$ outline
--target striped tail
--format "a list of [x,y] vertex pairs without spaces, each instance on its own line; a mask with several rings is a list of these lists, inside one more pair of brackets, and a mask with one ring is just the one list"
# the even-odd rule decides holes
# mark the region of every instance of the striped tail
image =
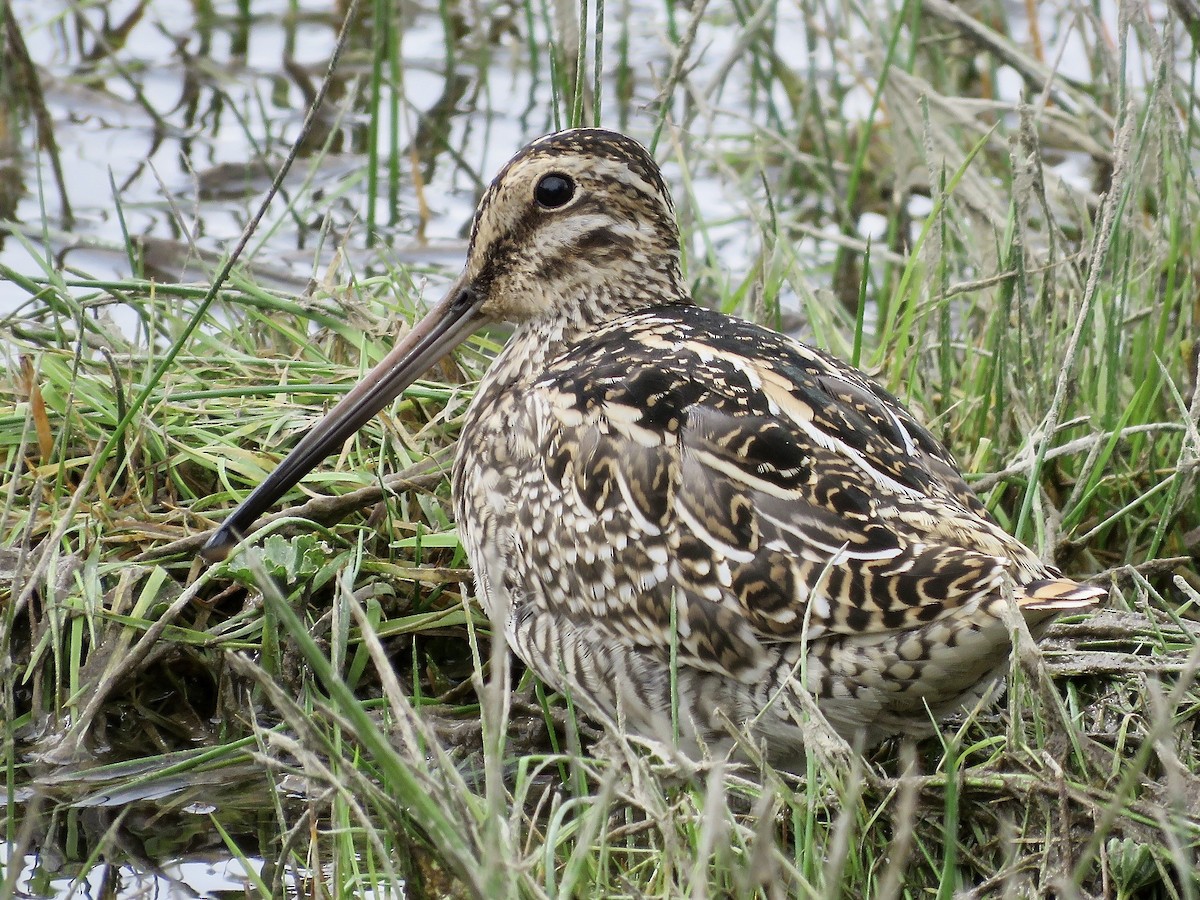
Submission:
[[1033,580],[1019,587],[1022,596],[1018,596],[1018,603],[1022,610],[1039,611],[1058,611],[1083,610],[1094,606],[1108,594],[1107,590],[1095,585],[1083,584],[1064,578]]

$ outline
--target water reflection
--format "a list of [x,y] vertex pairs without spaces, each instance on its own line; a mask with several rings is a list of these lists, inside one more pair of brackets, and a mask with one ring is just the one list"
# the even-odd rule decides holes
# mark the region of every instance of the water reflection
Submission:
[[[17,804],[9,824],[17,823],[15,844],[0,847],[5,857],[4,874],[7,884],[25,897],[114,897],[155,896],[170,897],[255,896],[253,877],[279,886],[281,895],[292,895],[293,874],[277,870],[273,861],[277,846],[259,844],[259,840],[277,827],[272,818],[269,793],[260,774],[230,772],[221,786],[177,784],[171,791],[158,784],[158,799],[114,797],[111,804],[95,794],[81,803],[68,803],[54,796],[61,793],[62,778],[55,793],[39,792]],[[216,822],[236,845],[252,853],[255,846],[261,846],[260,855],[248,860],[254,872],[247,872],[242,863],[232,857]],[[208,798],[202,803],[196,802],[197,795]]]
[[[61,231],[44,234],[31,224],[27,246],[1,245],[0,262],[32,274],[65,265],[105,279],[144,275],[202,280],[213,271],[203,255],[218,256],[242,229],[294,139],[322,77],[341,22],[341,8],[324,2],[195,4],[178,0],[81,6],[65,3],[4,5],[28,40],[44,94],[37,101],[47,127],[36,159],[22,161],[20,135],[0,136],[0,160],[14,160],[0,193],[0,218],[29,223],[48,221]],[[480,68],[492,64],[487,41],[511,33],[513,10],[505,8],[468,27],[459,11],[407,4],[386,11],[387,20],[375,21],[371,4],[363,3],[316,126],[299,149],[300,159],[251,251],[306,278],[313,270],[312,235],[323,226],[365,249],[381,229],[391,238],[456,237],[469,217],[481,180],[461,133],[451,153],[451,119],[484,100]],[[404,70],[374,70],[375,52],[394,40],[404,48]],[[412,180],[438,184],[433,202],[416,204]],[[20,291],[0,281],[0,314],[22,299]],[[176,242],[181,263],[162,265],[166,241]],[[125,250],[131,240],[133,248],[154,247],[152,260]],[[548,128],[548,109],[539,118],[521,131]],[[494,152],[505,153],[521,139],[516,135]],[[61,188],[54,188],[58,167],[63,171]]]

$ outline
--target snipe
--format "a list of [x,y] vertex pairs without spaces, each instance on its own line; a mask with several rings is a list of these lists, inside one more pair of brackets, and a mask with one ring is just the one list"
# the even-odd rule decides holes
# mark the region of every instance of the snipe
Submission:
[[517,329],[480,384],[463,425],[453,472],[454,509],[483,603],[519,658],[594,717],[656,739],[671,733],[671,654],[677,659],[678,722],[685,751],[728,744],[728,722],[746,724],[776,762],[795,761],[805,740],[793,701],[806,686],[831,724],[848,739],[869,744],[898,733],[928,733],[934,720],[978,699],[1005,671],[1011,639],[1003,618],[1010,596],[1031,626],[1094,604],[1105,591],[1070,581],[1001,529],[965,483],[951,455],[898,401],[858,371],[812,347],[750,323],[694,306],[681,274],[679,237],[668,190],[655,163],[639,143],[611,131],[580,129],[549,135],[525,147],[498,173],[476,212],[465,269],[443,300],[313,429],[208,541],[205,554],[217,558],[255,518],[431,365],[485,321],[513,321]]

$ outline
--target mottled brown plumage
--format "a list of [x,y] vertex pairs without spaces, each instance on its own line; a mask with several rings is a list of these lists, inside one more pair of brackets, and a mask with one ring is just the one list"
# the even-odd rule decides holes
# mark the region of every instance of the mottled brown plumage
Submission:
[[455,510],[481,599],[519,657],[593,716],[655,739],[671,735],[670,659],[677,656],[679,733],[688,753],[729,744],[728,722],[746,726],[774,760],[798,760],[806,734],[793,702],[806,687],[839,734],[869,744],[893,734],[928,733],[931,721],[979,698],[1005,670],[1011,638],[1003,617],[1009,595],[1030,624],[1094,604],[1104,591],[1068,580],[998,526],[963,480],[950,454],[899,402],[852,367],[788,337],[693,305],[681,275],[679,238],[669,194],[656,165],[636,142],[612,132],[584,128],[547,136],[524,148],[497,176],[477,211],[465,270],[447,297],[238,511],[209,545],[221,547],[309,468],[483,320],[512,321],[517,329],[482,381],[464,422],[453,474]]

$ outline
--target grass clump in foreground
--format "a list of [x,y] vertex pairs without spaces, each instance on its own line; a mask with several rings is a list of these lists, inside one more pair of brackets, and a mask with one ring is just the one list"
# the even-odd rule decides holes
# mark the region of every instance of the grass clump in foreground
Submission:
[[[814,754],[800,780],[754,766],[681,771],[620,742],[597,749],[596,734],[511,664],[470,599],[469,578],[448,512],[447,461],[472,385],[503,334],[488,334],[407,393],[304,485],[313,498],[257,535],[252,548],[209,570],[193,562],[203,531],[270,470],[293,436],[388,349],[398,316],[410,317],[418,271],[352,274],[331,266],[301,299],[259,287],[253,260],[218,297],[203,328],[180,340],[205,291],[135,278],[107,284],[47,265],[40,278],[4,271],[31,299],[2,322],[11,365],[0,429],[3,558],[11,587],[0,599],[7,838],[21,850],[60,842],[79,871],[164,827],[187,831],[199,813],[232,855],[263,858],[257,893],[382,894],[497,896],[1196,896],[1197,807],[1197,496],[1196,302],[1200,231],[1195,71],[1174,62],[1196,29],[1151,22],[1130,6],[1113,36],[1084,9],[1063,5],[1097,55],[1086,85],[1057,76],[1030,40],[1021,43],[937,0],[892,9],[804,7],[812,65],[785,54],[783,10],[664,10],[673,52],[653,89],[639,83],[634,36],[609,20],[601,64],[620,88],[604,117],[649,139],[661,121],[657,151],[675,185],[698,298],[788,328],[862,366],[913,405],[948,443],[1006,527],[1080,577],[1103,572],[1115,585],[1109,609],[1055,625],[1040,650],[1019,639],[1008,698],[914,748],[888,744],[864,759]],[[610,79],[589,84],[587,54],[532,8],[522,27],[558,38],[555,67],[528,65],[567,121],[613,91]],[[428,159],[461,166],[470,126],[448,117],[450,153],[431,141]],[[320,198],[308,184],[287,196],[287,219],[309,221]],[[720,28],[737,37],[737,52],[718,62],[701,52]],[[1029,100],[1002,102],[987,88],[1016,71]],[[399,64],[381,40],[371,72],[380,91]],[[142,801],[100,828],[86,814],[119,800]],[[136,314],[134,338],[98,312],[118,303]],[[1084,161],[1087,184],[1064,183],[1065,162]],[[1130,80],[1135,43],[1151,77]],[[1126,66],[1107,64],[1107,37],[1116,40]],[[164,346],[180,352],[157,377]],[[869,34],[861,59],[846,44]],[[179,850],[159,834],[162,858]]]

